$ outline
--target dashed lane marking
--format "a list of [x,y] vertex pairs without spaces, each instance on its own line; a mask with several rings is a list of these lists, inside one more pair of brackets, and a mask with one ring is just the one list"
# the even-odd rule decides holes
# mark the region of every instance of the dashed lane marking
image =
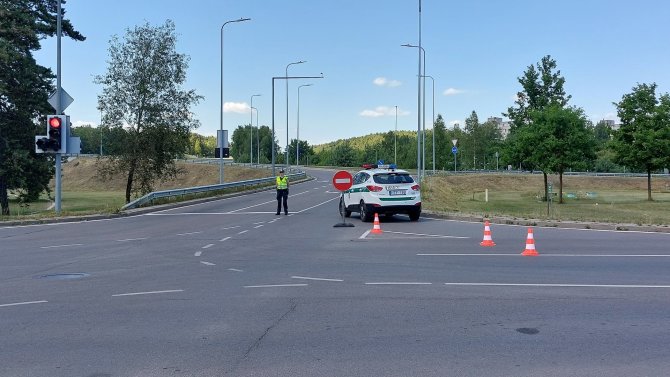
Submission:
[[383,231],[386,233],[405,235],[421,236],[425,237],[440,238],[448,238],[463,239],[467,239],[471,237],[461,236],[453,236],[437,235],[431,234],[413,233],[407,232],[387,231]]
[[228,268],[229,271],[238,272],[243,272],[243,270],[232,268]]
[[197,234],[202,233],[202,231],[195,231],[197,232],[192,232],[176,234],[176,236],[183,236]]
[[215,245],[213,244],[208,244],[204,246],[203,245],[202,249],[207,249]]
[[308,277],[298,276],[293,276],[290,278],[295,279],[309,280],[320,281],[341,282],[345,281],[341,279],[323,278]]
[[238,228],[241,226],[238,225],[236,226],[234,226],[221,228],[222,230],[226,230]]
[[231,238],[232,237],[226,237],[222,239],[221,238],[220,242],[224,242]]
[[257,229],[263,227],[262,223],[261,225],[258,225],[253,228]]
[[194,256],[199,257],[202,255],[202,252],[200,251],[196,252],[195,252]]
[[147,239],[147,237],[143,237],[141,238],[133,238],[127,239],[115,240],[118,242],[125,242],[138,241]]
[[362,234],[359,238],[360,239],[364,239],[368,236],[371,231],[372,230],[368,230]]
[[248,232],[248,230],[244,230],[237,233],[238,234],[243,234],[247,232]]
[[210,262],[202,261],[200,262],[203,264],[209,266],[215,266],[215,264]]
[[36,304],[42,303],[46,303],[49,301],[43,300],[39,301],[21,302],[16,303],[4,304],[0,304],[0,307],[6,307],[23,305]]
[[64,247],[79,246],[83,246],[83,244],[69,244],[65,245],[61,245],[45,246],[39,247],[42,249],[59,248]]
[[169,290],[157,291],[139,292],[129,293],[117,294],[113,294],[112,297],[130,296],[141,295],[157,294],[172,293],[183,292],[184,290],[179,289],[181,290]]
[[429,282],[366,282],[365,285],[430,285],[433,283]]
[[244,286],[244,288],[265,288],[284,287],[300,287],[309,285],[307,284],[278,284],[276,285],[260,285]]

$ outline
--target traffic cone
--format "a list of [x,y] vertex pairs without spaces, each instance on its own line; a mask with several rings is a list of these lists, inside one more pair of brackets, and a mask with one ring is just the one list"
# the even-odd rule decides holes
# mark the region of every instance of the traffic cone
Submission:
[[373,226],[373,230],[372,228],[371,233],[376,234],[381,234],[382,232],[380,225],[380,223],[379,218],[377,213],[375,213],[374,221]]
[[483,240],[480,244],[482,246],[486,247],[490,247],[495,246],[495,244],[492,239],[489,220],[485,221],[484,235]]
[[528,231],[526,245],[525,249],[521,254],[521,255],[526,256],[537,256],[539,255],[535,248],[534,238],[533,233],[533,229],[528,227]]

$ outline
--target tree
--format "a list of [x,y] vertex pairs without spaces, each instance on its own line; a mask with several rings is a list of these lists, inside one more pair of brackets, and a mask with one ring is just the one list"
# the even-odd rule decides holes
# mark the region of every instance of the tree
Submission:
[[[523,90],[517,93],[516,107],[509,107],[507,112],[502,115],[509,117],[511,121],[510,133],[507,138],[503,150],[503,161],[516,165],[519,164],[531,169],[536,168],[541,161],[536,159],[536,149],[534,131],[528,129],[534,127],[531,120],[531,113],[543,110],[549,106],[565,107],[571,97],[565,93],[563,87],[565,80],[560,74],[560,70],[556,70],[558,64],[547,54],[537,65],[537,70],[533,65],[529,66],[522,76],[518,80]],[[547,180],[545,175],[545,192],[547,192]]]
[[130,202],[131,193],[145,194],[152,191],[155,181],[170,179],[178,174],[174,159],[183,155],[188,149],[190,132],[199,125],[189,108],[203,99],[192,90],[182,90],[181,86],[185,83],[188,64],[188,56],[176,52],[176,36],[174,23],[168,19],[163,26],[152,27],[147,23],[126,31],[125,40],[121,42],[117,36],[113,36],[109,49],[108,73],[96,77],[95,82],[103,85],[103,92],[98,97],[99,109],[103,111],[103,122],[111,128],[125,128],[127,135],[122,148],[116,153],[108,157],[100,171],[103,176],[115,173],[127,174],[125,202]]
[[595,140],[591,131],[587,126],[588,122],[582,109],[574,108],[563,108],[558,104],[554,104],[542,110],[536,110],[529,113],[532,125],[524,130],[527,141],[534,145],[532,157],[535,163],[543,172],[546,188],[547,180],[547,173],[552,172],[559,174],[559,204],[563,202],[562,198],[563,186],[563,173],[570,168],[586,167],[589,162],[595,159]]
[[[53,173],[53,159],[45,155],[35,155],[34,135],[45,132],[45,115],[53,111],[47,102],[48,94],[54,90],[52,82],[54,76],[51,70],[37,64],[32,52],[40,49],[40,40],[56,34],[57,20],[57,0],[0,0],[0,90],[0,215],[9,215],[8,190],[16,190],[21,201],[27,202],[36,200],[41,192],[49,191],[48,185]],[[75,31],[69,20],[62,18],[62,32],[65,37],[80,41],[85,39],[79,32]],[[65,11],[62,7],[61,12],[64,17]]]
[[670,96],[666,93],[657,98],[656,93],[657,84],[652,84],[639,84],[633,88],[632,93],[625,94],[620,102],[616,103],[618,117],[621,121],[621,126],[614,134],[612,145],[617,163],[635,169],[646,171],[648,184],[648,200],[652,202],[651,187],[651,172],[670,165]]

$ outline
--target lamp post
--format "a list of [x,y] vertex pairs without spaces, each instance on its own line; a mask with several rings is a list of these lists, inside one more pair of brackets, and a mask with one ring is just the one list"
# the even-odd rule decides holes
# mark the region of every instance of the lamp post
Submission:
[[397,121],[398,111],[398,107],[396,104],[395,109],[395,123],[394,142],[394,164],[398,165],[397,164]]
[[[251,20],[250,18],[239,18],[239,19],[227,21],[223,23],[221,27],[220,36],[220,110],[219,108],[220,116],[220,137],[223,137],[223,75],[223,31],[225,26],[229,23],[241,22]],[[220,140],[221,144],[219,146],[220,156],[219,154],[220,177],[220,184],[222,184],[224,179],[223,172],[223,140]]]
[[[289,150],[288,152],[289,146],[289,103],[288,84],[288,80],[286,80],[286,141],[285,162],[286,166],[287,174],[290,174],[289,167]],[[287,64],[285,71],[285,77],[288,77],[288,70],[289,66],[294,65],[305,63],[307,61],[299,60],[301,61],[294,62]]]
[[433,132],[432,139],[432,154],[433,170],[433,174],[435,174],[435,128],[434,130],[435,124],[435,113],[434,109],[435,101],[435,95],[434,97],[435,90],[434,79],[432,76],[428,75],[424,75],[424,78],[430,78],[432,81],[432,128]]
[[260,137],[259,135],[260,131],[258,124],[259,120],[259,113],[257,108],[256,107],[252,107],[253,110],[256,110],[256,115],[257,141],[257,163],[260,164],[260,145],[259,141]]
[[[250,117],[251,115],[250,124],[250,164],[253,164],[253,108],[254,110],[253,103],[253,98],[257,96],[261,96],[261,94],[255,94],[250,96]],[[256,162],[259,163],[259,161]]]
[[[274,101],[275,95],[274,97],[275,80],[280,79],[286,80],[293,79],[320,79],[325,78],[321,72],[321,76],[294,76],[290,77],[286,76],[282,77],[272,77],[272,111],[271,120],[272,130],[271,128],[272,134],[271,136],[272,140],[272,147],[271,151],[272,155],[272,170],[274,176],[275,174],[275,165],[276,159],[275,144],[274,109]],[[288,127],[287,129],[287,140],[288,138]]]
[[311,86],[314,84],[306,84],[298,86],[297,93],[297,131],[296,152],[296,166],[299,166],[299,146],[300,148],[299,140],[300,142],[299,136],[300,114],[300,88],[303,87]]
[[[410,47],[419,49],[419,63],[418,86],[418,106],[417,110],[418,114],[417,150],[417,162],[419,174],[419,181],[420,183],[423,175],[423,169],[425,169],[425,77],[422,72],[422,59],[423,61],[423,72],[425,72],[425,50],[419,43],[419,45],[403,44],[402,47]],[[421,8],[419,4],[419,16],[420,18]],[[423,90],[423,101],[422,98],[422,88]],[[422,113],[422,104],[423,106],[423,116]],[[422,122],[423,124],[423,134],[422,131]],[[423,60],[421,57],[423,52]],[[419,42],[421,40],[419,36]],[[423,80],[423,86],[422,83],[422,78]]]

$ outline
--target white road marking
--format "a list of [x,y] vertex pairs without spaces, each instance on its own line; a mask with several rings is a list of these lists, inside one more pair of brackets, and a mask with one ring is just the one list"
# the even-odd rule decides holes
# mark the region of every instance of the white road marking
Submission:
[[226,230],[238,228],[240,227],[238,224],[237,226],[227,227],[221,228],[221,230]]
[[204,246],[203,245],[202,249],[206,249],[211,247],[215,245],[213,244],[208,244]]
[[262,221],[264,222],[258,222],[252,224],[254,225],[263,224],[266,222]]
[[112,297],[131,296],[140,295],[157,294],[168,293],[183,292],[184,290],[179,289],[181,290],[170,290],[158,291],[138,292],[130,293],[116,294],[112,295]]
[[405,232],[387,231],[383,231],[386,233],[398,234],[405,235],[411,235],[427,237],[440,238],[450,238],[463,239],[467,239],[471,237],[459,236],[451,236],[437,235],[429,234],[415,233]]
[[258,225],[254,227],[256,229],[264,226],[262,225]]
[[366,282],[365,285],[430,285],[433,283],[427,282]]
[[243,234],[247,232],[248,232],[248,230],[244,230],[237,233],[238,234]]
[[362,234],[359,238],[360,239],[365,239],[369,234],[371,231],[372,230],[368,230]]
[[232,268],[227,269],[230,271],[239,272],[243,272],[243,270]]
[[140,238],[135,238],[127,239],[115,240],[118,242],[125,242],[136,241],[143,240],[147,239],[147,237],[144,237]]
[[221,238],[220,242],[223,242],[231,238],[232,237],[226,237],[222,239]]
[[[633,254],[540,254],[540,256],[547,257],[617,257],[631,258],[640,257],[647,258],[662,257],[670,257],[668,254],[641,254],[637,255]],[[521,256],[521,252],[517,253],[497,253],[493,252],[488,254],[482,253],[473,253],[469,254],[463,253],[418,253],[417,256]]]
[[6,307],[24,305],[35,304],[42,303],[46,303],[49,301],[43,300],[39,301],[21,302],[16,303],[4,304],[0,304],[0,307]]
[[317,188],[319,187],[312,189],[314,190],[319,190],[322,188]]
[[247,209],[256,207],[269,204],[269,203],[273,203],[277,201],[275,200],[270,200],[272,201],[268,201],[260,203],[245,207],[230,211],[230,213],[233,213]]
[[196,252],[195,252],[194,256],[199,257],[202,255],[202,252],[200,251]]
[[328,203],[334,200],[339,199],[339,197],[335,197],[319,204],[304,209],[296,212],[297,213],[301,213],[306,211],[317,207]]
[[204,261],[201,261],[202,264],[210,266],[215,266],[215,264],[213,263],[208,262]]
[[58,248],[64,247],[79,246],[83,246],[83,244],[68,244],[66,245],[60,245],[48,246],[44,246],[40,247],[41,249]]
[[192,232],[176,234],[176,236],[181,236],[197,234],[202,233],[202,231],[198,231],[196,232]]
[[244,286],[244,288],[263,288],[282,287],[299,287],[306,286],[309,284],[280,284],[276,285],[262,285],[248,286]]
[[320,281],[324,281],[339,282],[343,282],[343,280],[341,279],[320,278],[307,277],[297,276],[293,276],[290,278],[295,279],[311,280]]
[[543,284],[539,283],[535,284],[528,283],[521,284],[523,283],[445,283],[445,285],[452,286],[499,286],[504,287],[504,286],[527,287],[575,287],[598,288],[670,288],[670,285],[636,285],[606,284]]

